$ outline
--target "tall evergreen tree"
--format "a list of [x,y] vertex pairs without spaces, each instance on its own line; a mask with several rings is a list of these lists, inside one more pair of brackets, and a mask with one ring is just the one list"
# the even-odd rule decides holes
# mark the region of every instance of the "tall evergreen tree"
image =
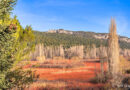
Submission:
[[4,17],[7,15],[8,15],[13,8],[13,6],[15,2],[16,1],[12,2],[11,0],[1,0],[0,3],[0,22],[1,20],[0,29],[0,89],[4,89],[8,87],[8,85],[5,77],[6,77],[8,71],[12,66],[12,64],[14,60],[13,55],[14,55],[14,51],[15,51],[13,47],[15,46],[13,46],[15,43],[15,39],[12,35],[12,32],[13,34],[16,30],[16,26],[12,24],[11,23],[8,27],[5,23],[5,20],[8,19]]
[[[16,17],[13,19],[10,18],[10,14],[13,9],[13,7],[16,3],[16,0],[0,0],[0,90],[10,89],[14,87],[20,88],[24,86],[26,84],[28,84],[33,81],[34,74],[33,76],[32,71],[23,71],[20,69],[13,68],[14,64],[20,60],[16,57],[24,57],[23,52],[24,51],[29,51],[26,49],[31,49],[27,47],[31,46],[30,45],[30,41],[34,40],[32,39],[34,38],[33,35],[32,30],[31,32],[30,28],[24,29],[26,30],[22,29],[22,28],[20,24],[16,18]],[[21,48],[24,43],[25,47],[21,49],[20,46]],[[21,56],[16,56],[21,53],[22,53]],[[20,34],[21,32],[22,34],[22,35]],[[26,35],[26,39],[25,37]],[[32,36],[33,38],[31,38]]]

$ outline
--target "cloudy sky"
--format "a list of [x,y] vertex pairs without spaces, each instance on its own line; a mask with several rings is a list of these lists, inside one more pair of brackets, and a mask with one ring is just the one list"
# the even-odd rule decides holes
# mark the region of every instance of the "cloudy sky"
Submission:
[[130,39],[130,0],[18,0],[16,7],[15,5],[14,15],[18,15],[17,16],[20,21],[22,26],[30,25],[32,26],[34,30],[42,31],[46,31],[50,29],[63,29],[77,31],[87,31],[100,32],[107,33],[109,30],[110,21],[111,17],[114,17],[116,21],[118,34],[129,37]]

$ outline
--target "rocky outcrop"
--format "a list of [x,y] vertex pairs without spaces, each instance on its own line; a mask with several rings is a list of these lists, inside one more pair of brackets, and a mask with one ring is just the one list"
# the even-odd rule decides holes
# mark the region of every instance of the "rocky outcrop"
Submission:
[[71,31],[66,30],[62,29],[59,29],[55,30],[49,30],[48,33],[60,33],[69,34],[73,34],[73,32]]
[[[106,39],[107,41],[108,37],[108,34],[96,34],[93,36],[97,39]],[[119,41],[123,41],[129,43],[130,43],[130,38],[126,37],[119,36]]]
[[119,37],[119,38],[120,41],[124,41],[128,43],[130,43],[130,38],[126,37]]
[[94,35],[95,38],[98,39],[108,39],[108,34],[98,34]]

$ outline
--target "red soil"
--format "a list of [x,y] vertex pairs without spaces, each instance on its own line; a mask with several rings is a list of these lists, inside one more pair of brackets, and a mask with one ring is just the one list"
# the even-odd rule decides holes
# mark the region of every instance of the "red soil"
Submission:
[[[36,74],[39,74],[40,78],[39,76],[40,79],[45,79],[45,78],[49,80],[55,80],[59,79],[66,80],[89,80],[91,78],[95,77],[95,72],[99,73],[100,71],[100,63],[92,63],[94,62],[88,63],[87,61],[86,66],[86,67],[77,68],[73,69],[55,69],[49,68],[51,69],[41,68],[35,68],[32,70],[36,70]],[[106,68],[106,64],[104,64],[104,68]],[[58,72],[60,73],[55,73]]]
[[[78,85],[82,87],[87,86],[91,86],[93,87],[102,86],[102,84],[93,84],[86,81],[88,81],[95,77],[95,73],[99,73],[100,71],[100,63],[96,62],[86,62],[85,65],[87,66],[83,67],[76,68],[70,69],[62,69],[46,68],[33,68],[33,70],[36,70],[36,74],[40,75],[39,76],[39,80],[63,80],[69,82],[73,82],[73,86]],[[26,66],[25,68],[29,68],[32,64],[35,64],[39,62],[31,62],[31,64]],[[104,65],[104,69],[106,70],[106,62]]]

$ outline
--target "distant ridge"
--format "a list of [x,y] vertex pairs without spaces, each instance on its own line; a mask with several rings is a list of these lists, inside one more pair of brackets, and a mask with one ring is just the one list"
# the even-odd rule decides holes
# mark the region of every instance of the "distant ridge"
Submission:
[[[49,33],[58,33],[62,34],[60,33],[67,34],[73,34],[75,35],[86,36],[84,37],[89,36],[91,38],[102,39],[106,39],[104,40],[108,39],[108,33],[98,33],[92,32],[78,31],[73,31],[61,29],[53,29],[55,30],[50,30],[46,32]],[[119,41],[123,41],[129,43],[130,43],[130,38],[122,36],[119,36]]]

